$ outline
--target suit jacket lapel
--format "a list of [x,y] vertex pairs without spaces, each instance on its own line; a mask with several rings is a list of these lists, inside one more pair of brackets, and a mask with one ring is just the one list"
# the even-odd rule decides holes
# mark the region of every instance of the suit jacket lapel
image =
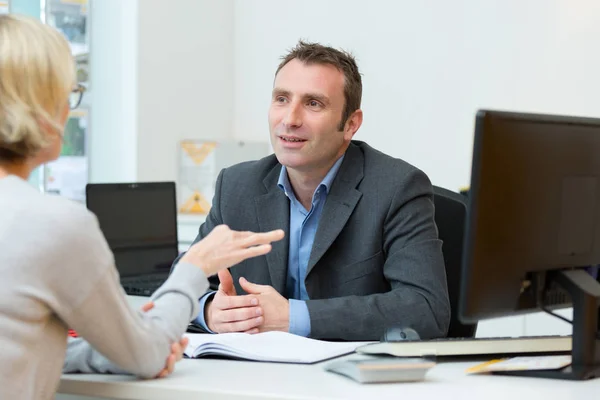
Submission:
[[364,158],[360,149],[353,144],[350,144],[341,166],[329,192],[321,215],[313,246],[307,268],[307,276],[321,258],[337,237],[345,225],[362,195],[362,193],[356,189],[363,177],[363,168]]
[[260,231],[264,232],[276,229],[283,229],[286,233],[286,238],[272,244],[272,250],[266,256],[272,286],[280,293],[284,293],[286,285],[289,244],[289,200],[277,185],[279,174],[282,166],[278,165],[272,169],[263,181],[267,190],[266,194],[254,198]]

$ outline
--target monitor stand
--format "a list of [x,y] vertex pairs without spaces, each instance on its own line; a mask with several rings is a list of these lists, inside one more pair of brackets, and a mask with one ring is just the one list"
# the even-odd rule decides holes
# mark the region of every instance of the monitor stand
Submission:
[[584,270],[564,270],[551,272],[550,278],[560,285],[570,294],[573,305],[572,359],[572,364],[559,370],[500,371],[495,374],[505,375],[573,380],[585,380],[600,377],[600,330],[599,317],[600,295],[600,284]]

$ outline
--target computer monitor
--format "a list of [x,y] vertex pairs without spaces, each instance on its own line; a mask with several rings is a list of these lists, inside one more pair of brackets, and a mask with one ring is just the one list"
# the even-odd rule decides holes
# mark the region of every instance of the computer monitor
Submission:
[[88,209],[96,215],[101,229],[113,253],[122,284],[128,294],[147,294],[159,286],[168,276],[172,264],[178,255],[178,246],[176,192],[174,182],[140,182],[138,183],[122,183],[88,184],[86,188],[86,201]]
[[542,310],[547,311],[561,307],[573,306],[572,366],[559,371],[516,372],[521,375],[552,377],[568,379],[583,379],[599,376],[600,346],[598,323],[598,307],[600,303],[600,285],[585,269],[600,263],[600,119],[516,113],[482,110],[476,116],[471,182],[468,199],[467,228],[465,234],[459,309],[459,318],[465,323],[474,323],[482,319]]

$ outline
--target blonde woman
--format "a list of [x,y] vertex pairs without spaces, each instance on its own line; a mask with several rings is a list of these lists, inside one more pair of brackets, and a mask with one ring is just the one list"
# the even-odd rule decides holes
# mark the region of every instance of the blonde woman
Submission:
[[[113,370],[99,354],[104,355],[114,366],[142,377],[153,377],[159,374],[171,352],[171,345],[178,343],[188,324],[198,313],[197,300],[209,287],[206,277],[250,257],[263,255],[270,251],[270,243],[283,237],[282,230],[264,233],[234,232],[221,225],[185,254],[166,283],[153,295],[154,307],[143,314],[131,309],[120,286],[112,255],[93,215],[80,205],[62,198],[43,195],[32,188],[26,181],[34,168],[59,157],[63,131],[70,110],[70,95],[74,94],[75,103],[79,102],[80,91],[75,87],[74,63],[68,43],[56,30],[33,19],[7,15],[0,18],[0,399],[53,399],[64,362],[67,370],[87,370],[97,363],[100,369]],[[67,328],[74,328],[87,342],[78,342],[67,351]],[[247,296],[248,306],[257,299]]]

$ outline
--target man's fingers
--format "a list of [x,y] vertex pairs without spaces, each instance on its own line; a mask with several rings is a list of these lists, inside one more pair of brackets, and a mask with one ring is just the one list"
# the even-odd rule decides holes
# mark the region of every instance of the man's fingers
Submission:
[[220,283],[224,285],[233,285],[233,280],[230,272],[226,269],[225,269],[218,272],[218,275]]
[[248,320],[235,322],[226,324],[222,324],[222,325],[218,331],[219,333],[236,332],[244,332],[256,328],[262,324],[264,320],[262,316],[254,318]]
[[215,307],[216,310],[225,310],[237,308],[251,307],[259,305],[258,299],[254,296],[247,295],[233,296],[221,296],[215,295],[215,297],[210,307]]
[[252,283],[248,281],[243,277],[242,276],[239,280],[240,284],[245,291],[250,294],[260,294],[265,292],[271,289],[271,286],[265,285],[260,285]]
[[229,323],[251,319],[261,315],[264,313],[260,307],[246,307],[244,308],[239,308],[221,311],[218,315],[215,315],[215,322],[220,323]]
[[233,284],[233,279],[230,272],[226,269],[225,269],[218,272],[219,282],[220,280],[219,290],[223,292],[228,296],[235,296],[236,294],[235,288]]

